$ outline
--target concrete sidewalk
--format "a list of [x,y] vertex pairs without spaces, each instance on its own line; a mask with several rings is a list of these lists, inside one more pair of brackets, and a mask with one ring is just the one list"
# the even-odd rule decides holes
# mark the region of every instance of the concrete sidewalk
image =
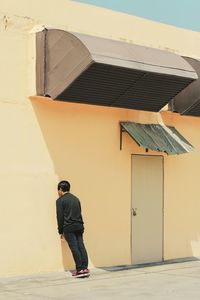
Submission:
[[109,271],[98,269],[93,269],[90,278],[78,279],[72,278],[69,273],[55,273],[33,276],[5,278],[0,279],[0,300],[70,300],[89,299],[94,300],[98,299],[109,300],[118,300],[135,299],[142,300],[146,299],[163,300],[200,300],[200,261],[189,262],[168,264],[126,270],[114,271]]

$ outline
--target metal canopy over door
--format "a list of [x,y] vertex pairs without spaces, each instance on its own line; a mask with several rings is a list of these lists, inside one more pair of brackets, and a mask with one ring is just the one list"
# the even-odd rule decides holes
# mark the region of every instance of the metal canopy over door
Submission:
[[132,263],[137,264],[159,262],[163,260],[163,156],[132,155],[132,160]]

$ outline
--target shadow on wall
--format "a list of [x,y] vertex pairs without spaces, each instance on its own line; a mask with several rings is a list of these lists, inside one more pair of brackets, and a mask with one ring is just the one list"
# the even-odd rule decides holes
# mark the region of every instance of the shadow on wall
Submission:
[[64,270],[67,271],[75,268],[74,265],[73,256],[72,258],[71,252],[68,246],[66,241],[61,241],[62,258],[62,262]]
[[[72,192],[76,193],[80,186],[80,180],[78,175],[77,177],[77,172],[81,163],[80,150],[76,140],[79,139],[79,132],[73,129],[77,116],[73,109],[73,107],[65,103],[56,101],[56,102],[43,97],[31,97],[31,103],[43,136],[43,139],[47,147],[50,156],[53,163],[55,172],[59,180],[67,179],[72,183]],[[74,262],[69,248],[65,241],[61,242],[61,247],[63,262],[63,266],[65,270],[69,270],[74,269]]]

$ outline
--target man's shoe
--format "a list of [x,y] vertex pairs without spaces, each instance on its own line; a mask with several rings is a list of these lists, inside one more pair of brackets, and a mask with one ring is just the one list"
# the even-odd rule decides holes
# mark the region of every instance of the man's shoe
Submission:
[[87,269],[84,269],[83,271],[85,275],[85,277],[89,277],[90,276],[90,272],[89,269],[85,268]]
[[74,277],[77,275],[77,271],[73,271],[72,274],[73,278]]
[[72,274],[73,277],[78,278],[86,277],[86,275],[83,270],[79,271],[76,271],[73,273]]

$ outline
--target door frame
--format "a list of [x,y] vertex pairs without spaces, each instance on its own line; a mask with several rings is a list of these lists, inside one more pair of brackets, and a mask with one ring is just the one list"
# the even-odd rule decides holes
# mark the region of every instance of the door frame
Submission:
[[[133,246],[133,231],[132,233],[133,227],[133,219],[132,215],[133,203],[133,188],[132,183],[133,169],[133,165],[132,163],[134,156],[152,156],[156,157],[158,156],[162,158],[162,182],[163,186],[162,193],[162,263],[164,260],[164,216],[165,218],[164,213],[164,155],[138,154],[131,154],[131,194],[130,213],[130,217],[131,219],[130,224],[131,228],[130,233],[130,241],[131,259],[131,264],[134,265],[133,249],[132,244]],[[149,264],[148,263],[145,263],[145,264]],[[153,263],[149,263],[150,264],[152,264]]]

